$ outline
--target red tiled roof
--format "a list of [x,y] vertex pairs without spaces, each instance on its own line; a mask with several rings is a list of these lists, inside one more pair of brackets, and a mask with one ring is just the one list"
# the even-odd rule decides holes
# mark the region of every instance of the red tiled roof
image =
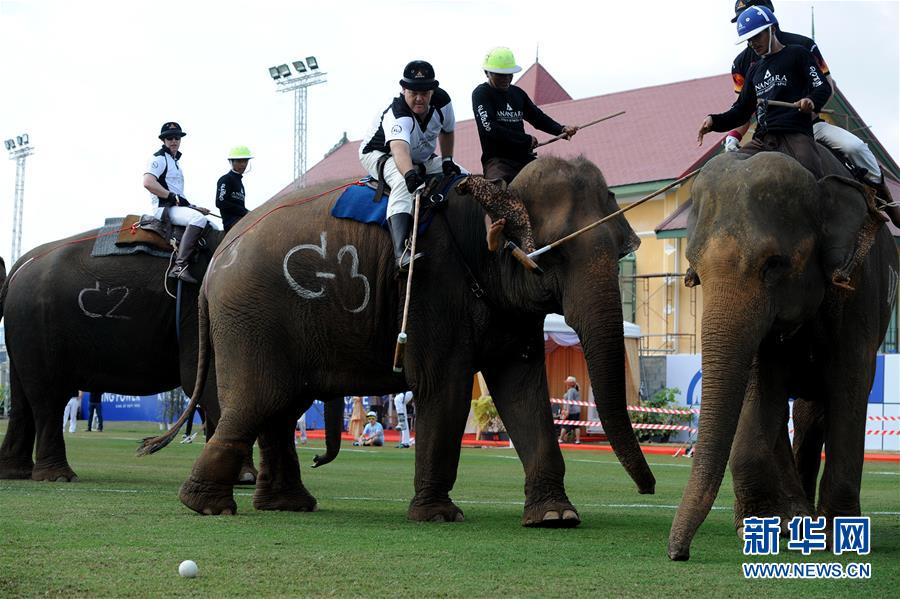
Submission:
[[536,105],[540,106],[557,102],[573,100],[573,99],[542,65],[536,62],[523,73],[514,84],[525,91]]
[[[706,114],[727,109],[735,99],[729,73],[714,76],[575,100],[567,100],[542,106],[543,110],[561,124],[578,125],[625,109],[626,114],[581,131],[570,142],[560,141],[540,149],[538,153],[567,157],[584,156],[599,166],[611,186],[674,179],[690,171],[693,166],[703,161],[725,134],[708,135],[702,148],[696,145],[696,131]],[[308,170],[306,177],[307,185],[365,175],[357,156],[359,140],[346,144]],[[474,120],[457,122],[454,158],[470,172],[481,172],[480,157],[481,152]],[[544,85],[535,92],[541,97],[550,84],[551,77],[537,76],[544,68],[537,65],[523,75],[522,80],[533,71],[536,83]],[[549,135],[539,132],[535,135],[541,140],[549,139]],[[526,125],[526,131],[534,133],[533,129]],[[456,93],[455,98],[469,97]]]

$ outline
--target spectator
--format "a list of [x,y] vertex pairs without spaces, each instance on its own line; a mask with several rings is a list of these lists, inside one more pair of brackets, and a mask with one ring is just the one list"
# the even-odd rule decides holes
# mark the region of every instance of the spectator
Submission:
[[102,400],[103,392],[90,391],[89,394],[89,408],[86,431],[91,433],[94,416],[96,413],[97,421],[97,431],[102,433],[103,429]]
[[69,433],[76,433],[76,424],[78,413],[79,413],[83,394],[80,390],[76,396],[71,397],[64,410],[63,423],[63,432],[65,432],[66,426],[67,420],[69,424]]
[[366,414],[368,422],[358,440],[354,445],[361,446],[383,446],[384,442],[384,431],[382,426],[376,419],[376,415],[374,411],[370,411]]
[[352,399],[352,410],[348,430],[354,440],[358,439],[362,435],[362,431],[364,427],[364,416],[363,401],[361,396],[354,396]]
[[297,421],[295,429],[300,433],[298,438],[295,437],[295,446],[302,445],[306,445],[308,441],[306,425],[306,413],[303,413]]
[[[568,412],[564,420],[580,421],[581,417],[581,406],[576,404],[580,401],[580,392],[576,377],[570,375],[566,379],[566,390],[564,398]],[[580,434],[581,430],[580,426],[570,425],[562,425],[560,431],[560,436],[558,441],[561,443],[565,441],[569,430],[575,429],[575,443],[580,445]]]

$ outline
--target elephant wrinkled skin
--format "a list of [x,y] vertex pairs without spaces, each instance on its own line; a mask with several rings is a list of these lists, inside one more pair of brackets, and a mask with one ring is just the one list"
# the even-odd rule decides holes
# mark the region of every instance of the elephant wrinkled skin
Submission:
[[[817,403],[825,419],[809,416],[795,423],[804,454],[818,454],[824,441],[827,458],[820,486],[818,513],[827,517],[859,515],[867,397],[874,378],[876,353],[887,327],[896,290],[898,259],[890,234],[868,208],[859,183],[833,174],[818,180],[792,158],[772,151],[746,158],[727,154],[707,162],[693,184],[687,257],[703,290],[702,340],[703,408],[690,478],[670,532],[668,554],[671,559],[688,560],[691,540],[713,505],[729,459],[734,480],[736,528],[749,516],[781,516],[783,524],[795,515],[809,515],[813,507],[802,486],[817,476],[802,463],[799,471],[792,457],[787,427],[788,397],[801,397]],[[828,173],[841,173],[843,168],[827,153],[822,156]],[[849,273],[849,286],[842,277],[834,273]],[[867,234],[872,248],[865,254]]]
[[[11,417],[0,452],[0,479],[30,478],[35,480],[70,481],[77,478],[67,461],[61,424],[64,405],[80,388],[133,395],[147,395],[182,386],[192,388],[196,375],[197,345],[197,286],[182,287],[181,340],[177,339],[175,302],[164,290],[168,260],[143,254],[108,257],[90,257],[96,229],[37,247],[20,258],[12,268],[0,294],[0,314],[5,320],[6,343],[10,361]],[[218,419],[214,375],[200,400],[208,414],[209,435]],[[211,255],[203,251],[194,271],[204,271]],[[223,233],[210,231],[206,240],[213,248],[220,242]]]
[[[378,227],[332,218],[330,212],[338,192],[304,203],[323,189],[287,190],[253,212],[227,235],[206,277],[201,300],[201,376],[208,346],[214,355],[222,413],[220,424],[180,491],[181,501],[199,513],[235,513],[231,481],[253,439],[258,435],[262,459],[254,504],[257,509],[313,511],[317,503],[303,486],[291,439],[292,423],[314,396],[374,394],[414,390],[417,400],[415,491],[407,516],[416,521],[460,521],[464,514],[451,500],[475,371],[482,371],[525,469],[525,509],[522,521],[525,526],[575,526],[580,521],[563,488],[564,464],[554,433],[544,364],[543,319],[548,312],[562,312],[580,337],[606,431],[620,459],[642,492],[653,492],[655,482],[633,434],[625,406],[622,314],[617,274],[617,258],[632,248],[637,238],[622,216],[542,256],[543,277],[528,273],[506,253],[487,252],[483,209],[471,196],[449,191],[445,218],[438,214],[417,244],[426,257],[416,262],[403,375],[391,372],[402,304],[398,282],[388,236]],[[529,165],[512,184],[530,213],[536,242],[544,245],[617,209],[599,170],[590,161],[542,158]],[[278,217],[260,218],[275,209]]]

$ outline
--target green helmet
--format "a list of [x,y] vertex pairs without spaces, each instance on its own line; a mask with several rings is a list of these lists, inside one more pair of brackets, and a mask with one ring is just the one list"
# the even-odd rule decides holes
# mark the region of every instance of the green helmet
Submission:
[[512,52],[509,48],[503,47],[496,47],[489,51],[485,57],[483,65],[483,70],[494,73],[501,74],[511,74],[516,73],[522,70],[516,63]]
[[253,158],[249,149],[247,146],[234,146],[230,151],[228,156],[228,160],[248,160]]

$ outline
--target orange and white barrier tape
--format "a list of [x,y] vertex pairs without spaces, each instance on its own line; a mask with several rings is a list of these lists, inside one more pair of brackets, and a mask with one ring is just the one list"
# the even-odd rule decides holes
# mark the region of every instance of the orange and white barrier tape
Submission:
[[[697,430],[685,425],[663,424],[637,423],[632,423],[632,428],[637,429],[662,430],[673,430],[695,432]],[[554,420],[554,424],[565,426],[574,426],[601,427],[602,423],[598,421],[561,420]]]

